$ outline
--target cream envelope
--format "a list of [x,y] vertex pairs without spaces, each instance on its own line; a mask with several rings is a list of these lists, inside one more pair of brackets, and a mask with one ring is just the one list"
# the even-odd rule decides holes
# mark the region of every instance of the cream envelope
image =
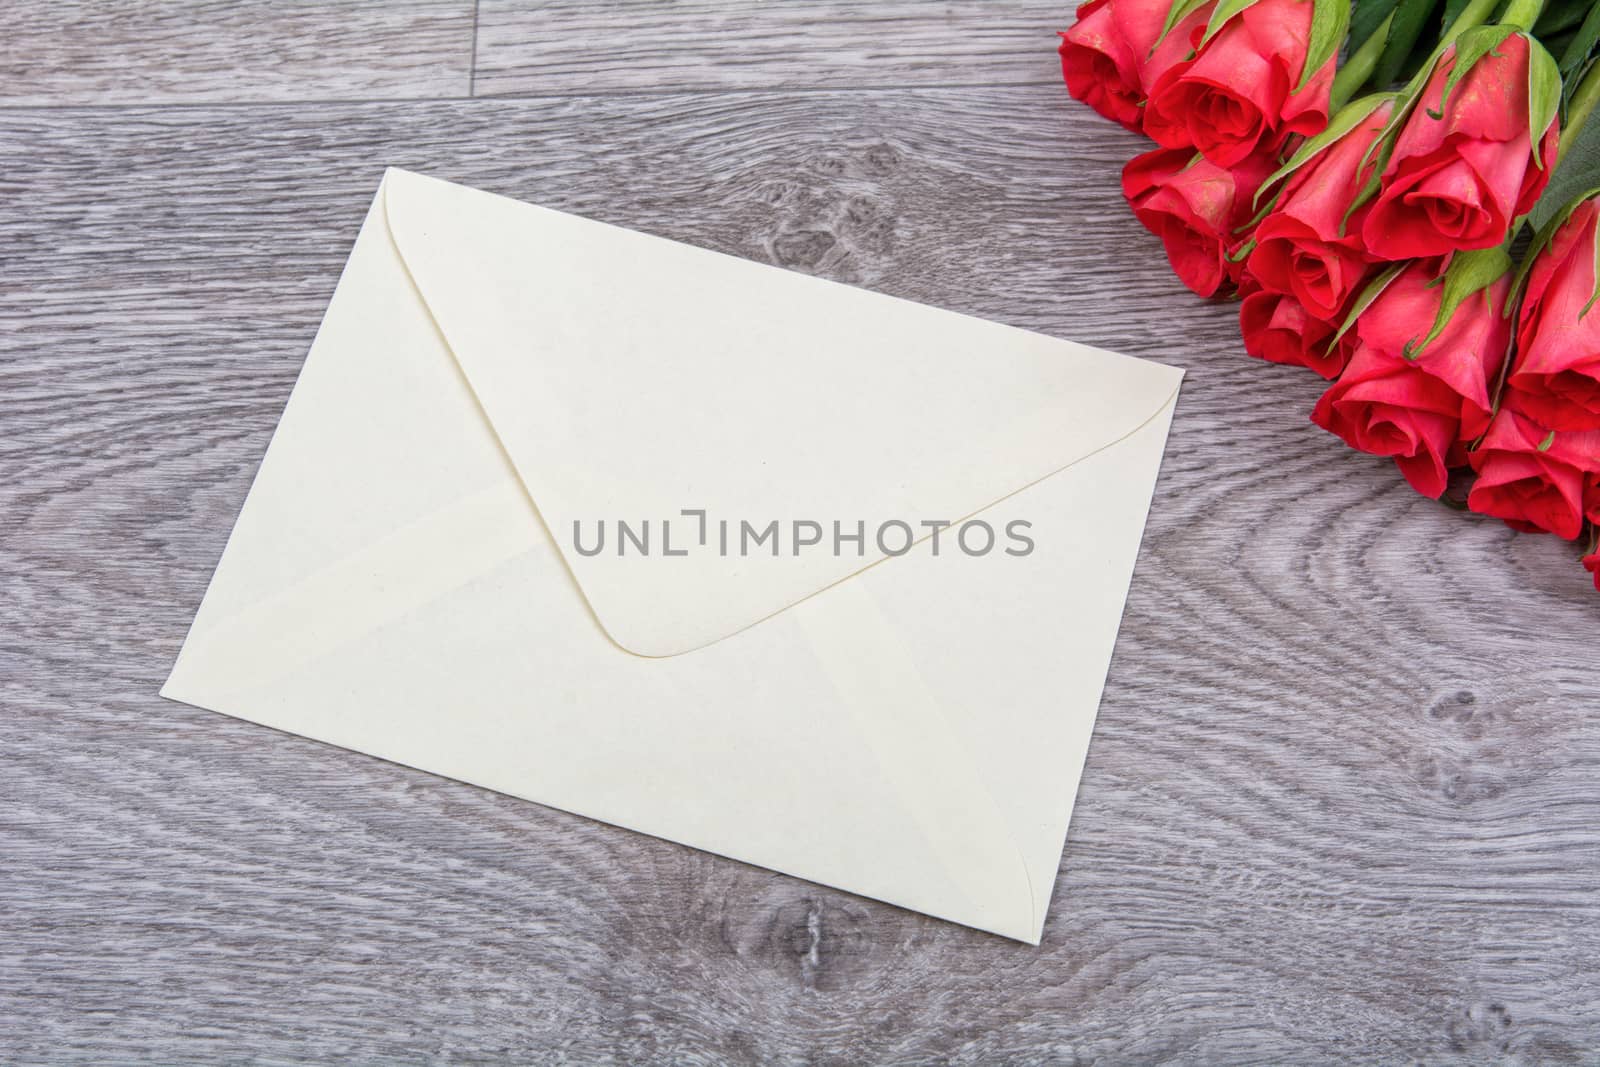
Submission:
[[402,171],[388,170],[163,695],[1037,944],[1182,374],[1176,370],[570,216]]

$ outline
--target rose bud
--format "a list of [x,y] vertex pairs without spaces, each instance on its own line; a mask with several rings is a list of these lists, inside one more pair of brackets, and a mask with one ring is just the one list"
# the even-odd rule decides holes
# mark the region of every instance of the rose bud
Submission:
[[1600,313],[1593,306],[1597,289],[1596,266],[1597,221],[1600,217],[1600,201],[1589,199],[1580,204],[1533,261],[1519,319],[1517,356],[1507,382],[1519,394],[1519,406],[1540,423],[1558,431],[1600,429]]
[[1600,592],[1600,551],[1595,551],[1583,557],[1581,563],[1593,576],[1595,587]]
[[1145,132],[1160,144],[1172,148],[1193,145],[1217,166],[1233,166],[1259,150],[1275,148],[1289,134],[1314,135],[1326,126],[1335,61],[1331,54],[1306,72],[1314,0],[1260,0],[1228,20],[1191,58],[1172,67],[1151,85],[1144,123]]
[[1211,296],[1242,274],[1242,266],[1230,258],[1244,241],[1235,231],[1250,219],[1253,195],[1274,165],[1269,157],[1252,157],[1229,171],[1196,155],[1193,149],[1157,149],[1134,158],[1123,170],[1123,191],[1137,219],[1162,241],[1174,271],[1188,288],[1202,296]]
[[1398,274],[1356,321],[1357,344],[1341,377],[1318,401],[1311,420],[1359,450],[1394,458],[1403,476],[1420,494],[1437,499],[1447,486],[1448,468],[1466,463],[1464,444],[1484,432],[1490,417],[1489,387],[1498,374],[1510,341],[1510,323],[1501,313],[1511,280],[1503,274],[1484,291],[1473,292],[1456,307],[1437,336],[1423,344],[1441,309],[1445,285],[1437,284],[1439,261],[1410,264]]
[[1249,272],[1265,289],[1292,294],[1310,315],[1326,321],[1338,320],[1369,274],[1373,261],[1361,240],[1361,211],[1347,221],[1352,203],[1371,172],[1373,163],[1362,159],[1387,120],[1392,106],[1386,102],[1327,148],[1312,156],[1290,176],[1271,211],[1253,233],[1256,246],[1249,259]]
[[1515,529],[1532,532],[1549,532],[1568,540],[1579,537],[1587,513],[1590,520],[1600,516],[1600,495],[1589,491],[1595,472],[1600,472],[1600,431],[1553,432],[1517,409],[1516,398],[1509,394],[1477,448],[1468,457],[1478,477],[1469,494],[1468,507],[1475,512],[1500,518]]
[[1240,305],[1240,325],[1246,351],[1253,357],[1276,363],[1307,367],[1330,381],[1342,371],[1355,342],[1355,330],[1347,332],[1330,350],[1337,328],[1333,323],[1321,320],[1309,314],[1296,298],[1290,295],[1258,289],[1245,296]]
[[[1362,227],[1366,246],[1377,258],[1396,260],[1445,254],[1455,250],[1490,248],[1503,242],[1513,219],[1530,210],[1546,185],[1555,157],[1560,130],[1553,115],[1538,132],[1539,160],[1534,160],[1529,112],[1529,82],[1535,47],[1541,72],[1547,62],[1559,93],[1559,76],[1546,53],[1521,33],[1513,33],[1477,60],[1444,97],[1463,37],[1440,59],[1399,134],[1381,180],[1381,191]],[[1495,32],[1491,27],[1469,32]]]
[[1064,79],[1071,95],[1101,114],[1135,132],[1141,132],[1143,111],[1149,84],[1170,66],[1183,59],[1192,46],[1191,39],[1203,29],[1211,9],[1209,4],[1185,17],[1154,49],[1170,6],[1167,0],[1089,0],[1078,8],[1076,25],[1062,33],[1059,51]]

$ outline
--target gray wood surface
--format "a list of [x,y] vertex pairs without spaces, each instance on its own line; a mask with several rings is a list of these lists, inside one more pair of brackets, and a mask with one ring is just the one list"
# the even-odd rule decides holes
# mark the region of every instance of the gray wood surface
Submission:
[[478,95],[573,93],[674,89],[837,88],[1058,83],[1060,75],[1053,34],[1072,5],[1038,0],[945,0],[941,2],[798,0],[774,3],[710,0],[550,0],[536,5],[516,0],[480,0],[476,78]]
[[[516,32],[496,1],[477,87],[529,98],[370,100],[463,95],[472,34],[445,33],[454,7],[292,3],[256,28],[302,79],[214,67],[208,27],[249,6],[129,4],[126,23],[89,4],[1,7],[0,176],[0,1062],[967,1063],[1600,1063],[1600,685],[1594,636],[1600,605],[1569,547],[1417,500],[1387,463],[1353,454],[1305,420],[1318,380],[1243,357],[1229,308],[1185,294],[1119,200],[1117,169],[1139,144],[1025,72],[1051,66],[1049,24],[1028,41],[1002,13],[983,37],[978,5],[821,5],[840,21],[785,49],[791,16],[733,2],[668,9],[546,4]],[[1035,949],[157,698],[385,163],[401,165],[746,256],[1186,366],[1187,379],[1041,949]],[[415,17],[438,32],[364,34]],[[617,59],[624,48],[647,49],[646,75]],[[874,15],[915,33],[880,34]]]
[[393,0],[353,3],[334,0],[190,0],[9,0],[0,7],[0,102],[39,105],[172,102],[464,96],[470,93],[475,21],[475,0]]

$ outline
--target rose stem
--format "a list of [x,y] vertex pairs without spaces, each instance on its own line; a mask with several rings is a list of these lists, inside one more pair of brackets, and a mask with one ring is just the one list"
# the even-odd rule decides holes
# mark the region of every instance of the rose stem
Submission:
[[[1441,45],[1452,41],[1466,31],[1483,23],[1498,5],[1498,0],[1471,0],[1445,31],[1440,40]],[[1543,0],[1538,0],[1541,7]]]
[[1524,31],[1530,31],[1540,15],[1545,5],[1545,0],[1512,0],[1499,21],[1501,26],[1510,25]]
[[1392,12],[1369,37],[1348,58],[1344,66],[1338,71],[1330,91],[1329,114],[1336,114],[1353,95],[1355,91],[1370,78],[1387,43],[1387,36],[1394,17]]
[[1568,107],[1567,121],[1561,133],[1557,153],[1557,166],[1565,156],[1600,99],[1600,62],[1595,62],[1572,94]]

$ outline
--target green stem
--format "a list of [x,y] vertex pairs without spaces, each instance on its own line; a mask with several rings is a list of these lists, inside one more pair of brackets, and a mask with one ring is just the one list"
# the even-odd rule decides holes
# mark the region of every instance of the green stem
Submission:
[[1564,158],[1600,99],[1600,62],[1595,62],[1574,91],[1568,106],[1566,123],[1561,131],[1557,154],[1557,166]]
[[[1496,381],[1490,393],[1491,403],[1490,408],[1491,412],[1498,412],[1501,398],[1510,369],[1515,357],[1515,352],[1508,348],[1502,360]],[[1526,214],[1514,220],[1502,247],[1509,262],[1511,249],[1528,218]],[[1508,294],[1505,306],[1499,310],[1504,317],[1511,318],[1515,313],[1514,303],[1519,299],[1519,293],[1515,287],[1515,281],[1517,274],[1513,273],[1513,288]],[[1482,434],[1469,445],[1469,451],[1474,451],[1482,441]]]
[[1545,5],[1545,0],[1512,0],[1499,21],[1499,25],[1511,25],[1526,31],[1530,31],[1538,19]]
[[[1471,0],[1446,30],[1440,40],[1441,46],[1452,41],[1462,33],[1484,23],[1497,5],[1499,0]],[[1542,7],[1543,0],[1533,0]]]
[[1347,60],[1339,70],[1331,87],[1329,114],[1336,114],[1354,94],[1372,75],[1387,43],[1387,38],[1394,16],[1392,12]]

